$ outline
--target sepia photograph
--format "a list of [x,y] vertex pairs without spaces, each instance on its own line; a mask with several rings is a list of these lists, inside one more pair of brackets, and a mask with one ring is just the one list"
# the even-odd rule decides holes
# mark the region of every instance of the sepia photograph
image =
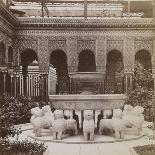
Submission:
[[0,0],[0,155],[155,155],[155,0]]

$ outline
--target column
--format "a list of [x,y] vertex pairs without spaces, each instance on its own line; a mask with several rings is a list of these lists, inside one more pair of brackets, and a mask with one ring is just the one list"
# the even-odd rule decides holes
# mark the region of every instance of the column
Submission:
[[128,35],[125,39],[124,37],[124,50],[123,54],[124,58],[124,71],[125,77],[124,86],[125,88],[124,93],[127,93],[128,94],[130,89],[131,91],[132,89],[133,80],[132,82],[134,71],[135,58],[134,43],[134,38],[129,36]]
[[[67,43],[66,41],[67,47],[67,51],[66,49],[67,53],[67,59],[68,71],[69,77],[70,75],[70,73],[75,72],[79,71],[78,70],[78,58],[77,45],[77,41],[76,37],[71,37],[67,38]],[[73,81],[71,81],[71,77],[70,79],[70,88],[69,93],[73,93],[75,92],[74,89],[75,89]]]
[[4,81],[3,90],[4,94],[6,91],[6,72],[4,70],[3,75],[3,83]]
[[48,101],[48,74],[46,73],[40,73],[40,95],[41,101],[49,102]]
[[102,84],[102,89],[101,87],[102,93],[104,93],[104,89],[105,85],[104,87],[106,72],[106,38],[102,37],[104,36],[99,36],[96,41],[96,61],[95,59],[96,63],[96,67],[97,71],[98,72],[102,73],[102,81],[100,81],[100,84]]
[[12,74],[10,75],[11,81],[11,96],[13,96],[13,75]]
[[[49,41],[48,42],[48,37],[44,36],[38,39],[38,48],[39,62],[38,60],[39,64],[39,73],[40,71],[39,76],[40,74],[39,78],[40,84],[39,89],[40,99],[43,101],[47,101],[48,97],[48,81],[47,83],[48,78],[49,64],[49,49],[48,45]],[[36,93],[37,95],[37,91],[35,91]]]
[[125,88],[124,93],[129,94],[130,92],[131,90],[132,92],[133,86],[133,79],[134,69],[130,68],[130,69],[125,68],[124,75],[125,73],[125,77],[124,81],[125,79],[124,84],[125,87],[124,90]]

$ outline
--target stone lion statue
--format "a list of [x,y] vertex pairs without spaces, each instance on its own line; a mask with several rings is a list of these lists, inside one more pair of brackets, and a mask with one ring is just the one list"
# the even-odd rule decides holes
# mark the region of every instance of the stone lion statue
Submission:
[[53,119],[54,121],[53,112],[52,114],[50,106],[44,106],[44,108],[43,106],[41,110],[39,107],[32,108],[31,111],[32,116],[30,121],[33,127],[33,130],[35,134],[35,136],[40,137],[41,135],[41,133],[42,129],[52,127]]
[[[91,110],[85,110],[84,113],[83,129],[84,138],[86,141],[89,140],[94,140],[94,135],[95,125],[93,117],[93,111]],[[90,134],[90,138],[89,136]]]
[[113,134],[113,132],[115,133],[115,137],[119,139],[124,139],[124,131],[125,127],[121,119],[115,118],[111,118],[113,119],[103,119],[100,121],[99,132],[100,136],[106,129],[106,134],[108,129],[108,133]]
[[126,127],[130,128],[135,129],[134,135],[135,134],[140,134],[140,131],[142,131],[142,126],[144,121],[144,117],[143,112],[144,112],[144,108],[140,106],[135,106],[137,107],[132,108],[130,112],[123,115],[123,119],[122,117],[124,123]]
[[53,140],[57,140],[55,139],[59,140],[63,139],[62,138],[63,131],[66,130],[67,126],[66,127],[66,122],[64,118],[64,115],[62,110],[55,110],[54,113],[54,118],[52,130],[53,132]]

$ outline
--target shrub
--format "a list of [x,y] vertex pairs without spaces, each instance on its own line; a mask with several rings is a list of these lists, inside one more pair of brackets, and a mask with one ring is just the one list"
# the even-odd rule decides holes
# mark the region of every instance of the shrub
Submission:
[[153,111],[152,107],[153,89],[153,80],[151,70],[143,68],[140,64],[136,64],[135,67],[135,69],[133,77],[133,90],[128,94],[128,98],[126,104],[129,104],[133,106],[138,106],[136,105],[142,106],[145,110],[145,112],[144,113],[147,119],[147,120],[152,121],[154,113],[153,115]]
[[21,141],[10,141],[7,139],[1,139],[0,142],[0,149],[3,153],[4,154],[13,154],[24,153],[32,155],[42,155],[43,153],[44,152],[45,152],[47,148],[45,147],[43,143],[31,142],[27,140]]
[[[10,96],[3,95],[1,96],[0,97],[0,150],[2,153],[6,155],[6,154],[10,155],[11,154],[26,153],[32,155],[42,155],[43,153],[46,149],[43,144],[40,144],[35,142],[31,142],[27,140],[23,141],[18,141],[18,136],[21,132],[21,131],[16,129],[14,126],[16,124],[28,122],[31,116],[30,111],[30,109],[37,105],[31,103],[30,99],[23,97],[25,96],[20,96],[17,98],[10,97]],[[10,137],[15,137],[13,136],[17,135],[16,140],[12,141],[9,140]]]
[[32,102],[30,101],[32,100],[24,96],[19,96],[16,98],[5,95],[2,96],[0,98],[1,111],[3,111],[3,115],[8,114],[9,120],[11,122],[14,124],[17,124],[28,123],[31,117],[31,113],[30,112],[31,108],[33,108],[38,105]]
[[134,147],[134,149],[138,155],[154,155],[155,153],[155,144],[150,145],[140,146]]

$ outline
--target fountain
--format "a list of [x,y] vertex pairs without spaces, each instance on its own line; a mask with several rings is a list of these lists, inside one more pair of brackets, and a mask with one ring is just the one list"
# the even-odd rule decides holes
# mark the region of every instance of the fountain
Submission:
[[103,82],[104,76],[102,73],[98,72],[77,72],[79,73],[74,73],[70,74],[70,78],[72,90],[70,91],[74,94],[64,95],[49,95],[50,103],[51,101],[51,106],[56,109],[71,110],[77,110],[81,111],[86,110],[99,110],[112,109],[116,109],[123,108],[126,99],[126,95],[124,94],[101,94],[103,90]]

